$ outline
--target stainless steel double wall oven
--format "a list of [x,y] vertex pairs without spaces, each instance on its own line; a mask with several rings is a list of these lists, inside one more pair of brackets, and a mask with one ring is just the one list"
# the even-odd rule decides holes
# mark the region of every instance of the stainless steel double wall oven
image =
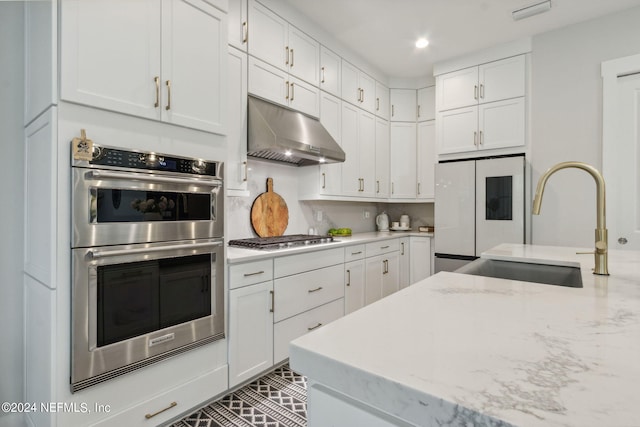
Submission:
[[223,194],[222,163],[93,145],[91,160],[72,159],[72,359],[71,390],[76,391],[163,359],[224,337],[224,283]]

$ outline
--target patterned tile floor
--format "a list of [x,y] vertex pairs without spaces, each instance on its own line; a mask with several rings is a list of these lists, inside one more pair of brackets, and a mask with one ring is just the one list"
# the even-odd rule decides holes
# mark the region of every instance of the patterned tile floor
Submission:
[[287,364],[230,394],[173,424],[172,427],[306,427],[306,378],[290,370]]

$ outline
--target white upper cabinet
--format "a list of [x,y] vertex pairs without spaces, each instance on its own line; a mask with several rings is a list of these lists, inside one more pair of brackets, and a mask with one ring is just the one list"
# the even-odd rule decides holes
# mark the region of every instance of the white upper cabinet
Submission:
[[375,116],[344,102],[342,102],[342,118],[341,135],[342,147],[345,152],[346,159],[342,166],[342,194],[346,196],[375,197]]
[[319,43],[255,0],[249,0],[249,6],[248,53],[313,85],[318,87],[320,66],[320,47]]
[[248,92],[276,103],[295,109],[304,113],[315,117],[319,117],[320,91],[318,88],[307,83],[290,75],[286,72],[254,57],[250,56],[248,61],[249,65],[248,76]]
[[375,141],[375,173],[376,177],[375,184],[375,196],[378,198],[388,198],[390,193],[390,131],[389,122],[378,117],[376,118]]
[[436,115],[435,100],[435,86],[418,89],[417,94],[417,118],[419,122],[430,120],[434,120]]
[[436,134],[440,154],[448,154],[481,150],[521,147],[526,145],[526,105],[525,101],[526,89],[526,55],[520,55],[453,72],[436,76],[436,102],[438,115]]
[[228,69],[228,108],[229,122],[227,139],[228,143],[228,155],[225,167],[225,185],[227,191],[235,190],[242,191],[247,191],[248,177],[247,150],[247,54],[229,46]]
[[438,111],[442,111],[474,105],[478,104],[478,67],[473,67],[464,69],[441,75],[436,77],[437,98],[436,102]]
[[228,43],[232,46],[246,52],[248,41],[248,9],[247,0],[230,0],[228,14]]
[[226,41],[227,33],[226,14],[210,6],[207,2],[196,0],[163,0],[162,18],[162,80],[166,95],[161,113],[162,120],[179,125],[225,134],[227,105],[226,92],[226,79],[228,50]]
[[437,76],[436,86],[437,90],[437,111],[442,111],[523,96],[525,95],[526,64],[524,55],[517,56],[472,67]]
[[342,59],[341,67],[342,87],[341,91],[342,99],[359,107],[371,113],[375,113],[376,101],[376,83],[374,79],[366,74],[350,63]]
[[389,120],[390,100],[389,102],[390,94],[390,89],[378,82],[376,82],[376,96],[375,115],[385,120]]
[[320,46],[320,88],[325,91],[335,96],[340,97],[341,93],[341,75],[340,71],[341,63],[341,58],[335,53],[323,46]]
[[436,155],[435,120],[418,122],[417,135],[417,199],[433,200],[435,197],[435,171]]
[[390,92],[391,116],[390,117],[391,121],[410,122],[416,122],[416,107],[417,103],[416,98],[416,89],[391,89]]
[[135,2],[103,0],[89,2],[75,1],[62,2],[61,23],[61,99],[155,120],[160,120],[193,128],[222,134],[226,133],[226,96],[225,83],[227,52],[227,15],[203,0],[148,0]]
[[[327,93],[321,91],[320,100],[320,121],[325,128],[340,146],[341,144],[341,128],[342,106],[342,101],[338,98]],[[320,194],[327,195],[341,195],[342,172],[342,163],[320,164],[320,182],[319,184]]]
[[391,122],[390,129],[390,147],[391,145],[390,163],[391,198],[415,198],[417,185],[416,174],[416,123],[404,122]]
[[315,86],[319,86],[320,54],[320,47],[319,43],[294,26],[289,25],[289,35],[288,39],[289,55],[289,73]]
[[485,103],[525,96],[525,80],[526,76],[525,67],[525,56],[521,55],[485,64],[478,67],[478,73],[479,83],[478,92],[479,103]]

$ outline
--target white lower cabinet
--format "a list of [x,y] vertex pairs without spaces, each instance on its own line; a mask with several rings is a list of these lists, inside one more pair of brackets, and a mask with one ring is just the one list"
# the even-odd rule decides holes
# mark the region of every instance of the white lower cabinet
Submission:
[[365,245],[356,245],[345,248],[345,262],[344,266],[345,278],[345,314],[348,314],[365,306],[365,263],[364,259]]
[[399,251],[399,287],[400,289],[404,288],[408,286],[412,283],[410,276],[410,237],[403,237],[399,239],[400,250]]
[[431,274],[431,260],[432,256],[431,249],[431,237],[414,236],[410,236],[410,247],[409,251],[410,255],[410,285],[430,276]]
[[398,239],[397,239],[366,244],[365,276],[365,305],[372,303],[399,290],[399,272],[400,266],[399,247],[399,243]]
[[274,327],[274,363],[278,363],[283,361],[289,357],[289,343],[293,340],[301,336],[333,321],[344,315],[344,299],[340,298],[331,302],[302,313],[275,324]]
[[273,286],[273,281],[270,281],[230,290],[229,297],[229,386],[233,387],[246,381],[273,366],[273,320],[274,316],[272,304]]

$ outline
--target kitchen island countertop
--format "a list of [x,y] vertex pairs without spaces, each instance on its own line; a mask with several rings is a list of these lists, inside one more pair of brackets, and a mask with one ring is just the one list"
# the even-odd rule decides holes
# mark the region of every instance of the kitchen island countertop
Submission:
[[331,243],[319,244],[307,246],[302,245],[289,248],[270,250],[249,249],[229,246],[227,249],[227,260],[228,264],[239,263],[269,258],[278,257],[308,252],[368,243],[383,240],[411,236],[435,237],[433,232],[403,231],[379,231],[377,232],[371,232],[355,233],[350,236],[334,236],[335,241]]
[[[290,348],[290,367],[309,378],[310,387],[325,390],[361,408],[377,408],[373,412],[410,425],[577,426],[640,426],[640,401],[638,394],[640,375],[640,252],[609,251],[609,277],[592,275],[593,256],[575,254],[584,249],[504,244],[482,254],[484,258],[580,266],[584,288],[572,288],[442,272],[428,278],[293,341]],[[327,400],[314,400],[314,393],[309,392],[310,427],[320,412],[327,414]]]

